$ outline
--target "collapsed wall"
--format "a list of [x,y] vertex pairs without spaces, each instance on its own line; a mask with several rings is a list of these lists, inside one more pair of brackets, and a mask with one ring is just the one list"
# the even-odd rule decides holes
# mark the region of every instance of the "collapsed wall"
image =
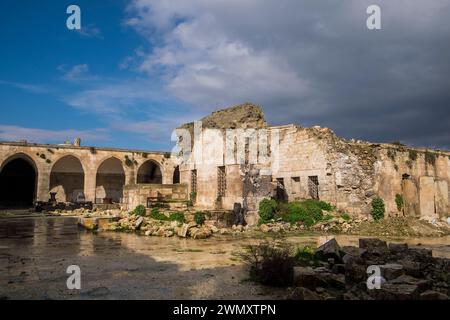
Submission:
[[[232,209],[235,202],[241,203],[248,211],[247,220],[256,223],[259,202],[264,198],[272,197],[281,200],[291,201],[315,198],[329,202],[342,211],[354,215],[368,215],[371,211],[371,202],[376,197],[383,198],[388,216],[400,215],[416,217],[447,217],[449,210],[448,200],[449,196],[448,185],[450,181],[450,152],[445,152],[410,148],[402,145],[373,143],[362,141],[347,140],[337,137],[331,129],[318,127],[304,128],[296,125],[274,126],[268,127],[260,107],[250,104],[246,104],[218,111],[202,119],[202,133],[194,138],[194,124],[190,123],[180,127],[191,132],[193,151],[188,162],[180,166],[181,181],[189,185],[189,192],[195,196],[196,207],[207,209]],[[239,145],[245,145],[245,158],[239,163],[228,163],[226,157],[227,138],[226,129],[245,129],[247,133],[254,129],[267,135],[267,146],[269,161],[253,163],[247,161],[252,152],[257,152],[258,160],[265,150],[259,135],[247,136],[242,140],[232,140],[231,149],[235,157]],[[249,140],[244,140],[249,137],[257,140],[257,147],[252,151]],[[217,135],[207,135],[208,129],[217,129],[223,134]],[[214,158],[218,154],[226,154],[222,158],[206,163],[202,160]],[[400,208],[397,204],[400,198],[402,203]]]
[[330,129],[317,127],[301,128],[293,125],[291,129],[287,129],[280,142],[280,158],[285,159],[280,166],[280,171],[276,174],[290,180],[286,186],[289,201],[315,197],[311,192],[311,177],[317,179],[317,198],[330,202],[340,210],[357,215],[365,215],[371,213],[371,201],[376,197],[382,198],[385,203],[387,216],[400,216],[445,218],[449,212],[449,196],[448,185],[450,181],[450,153],[446,152],[413,148],[396,144],[379,144],[362,141],[346,140],[337,137]]

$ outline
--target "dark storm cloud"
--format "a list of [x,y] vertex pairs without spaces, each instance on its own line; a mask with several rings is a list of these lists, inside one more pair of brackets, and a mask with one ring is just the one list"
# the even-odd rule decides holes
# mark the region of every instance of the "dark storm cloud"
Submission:
[[[333,128],[340,136],[384,142],[398,140],[410,144],[450,149],[450,40],[450,2],[438,0],[432,2],[407,0],[389,1],[300,1],[296,0],[274,1],[205,1],[159,1],[139,0],[130,7],[131,17],[128,22],[139,30],[156,32],[163,39],[141,64],[141,70],[151,73],[161,66],[170,70],[172,75],[167,80],[167,87],[178,97],[193,104],[205,112],[217,108],[248,101],[263,105],[268,122],[275,124],[296,123],[307,126],[316,124]],[[382,30],[373,31],[366,29],[366,7],[374,3],[381,7]]]

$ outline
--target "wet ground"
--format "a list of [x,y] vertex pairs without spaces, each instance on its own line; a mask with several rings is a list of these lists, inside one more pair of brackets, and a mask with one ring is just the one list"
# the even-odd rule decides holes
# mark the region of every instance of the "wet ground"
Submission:
[[[132,233],[121,233],[107,232],[95,234],[78,228],[76,218],[58,217],[52,218],[46,217],[28,218],[8,218],[0,219],[0,298],[17,299],[282,299],[287,291],[263,287],[247,281],[247,272],[233,254],[242,249],[242,245],[262,241],[257,237],[245,237],[219,236],[204,240],[151,237],[140,236]],[[450,237],[443,238],[389,239],[395,242],[407,242],[412,246],[418,246],[432,249],[435,256],[450,257]],[[66,272],[69,265],[78,265],[81,269],[81,290],[67,290],[66,281],[69,276]],[[325,241],[325,236],[287,236],[285,240],[298,246],[315,245]],[[358,236],[336,236],[341,245],[357,245]]]

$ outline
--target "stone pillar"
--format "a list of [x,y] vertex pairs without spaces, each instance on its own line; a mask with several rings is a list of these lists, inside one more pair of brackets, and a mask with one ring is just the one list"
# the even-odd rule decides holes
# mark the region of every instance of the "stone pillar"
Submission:
[[410,179],[406,179],[402,181],[402,192],[404,204],[404,212],[406,216],[411,217],[420,218],[419,205],[419,199],[416,184]]
[[39,201],[45,202],[49,201],[50,197],[49,191],[50,183],[50,170],[48,169],[42,168],[37,169],[39,170],[37,179],[36,188],[37,192],[36,193],[36,200]]
[[435,183],[435,192],[436,210],[437,216],[438,214],[440,218],[445,218],[448,216],[449,210],[448,203],[449,205],[449,190],[447,181],[443,180],[437,180]]
[[162,168],[163,172],[162,179],[162,184],[173,184],[173,176],[175,168],[171,166],[165,166],[163,167]]
[[137,172],[133,169],[127,169],[129,168],[125,169],[125,185],[132,185],[136,184],[136,176],[135,172]]
[[95,204],[96,188],[96,174],[95,170],[91,169],[87,169],[85,173],[84,182],[84,189],[85,201],[91,201]]
[[434,194],[435,188],[435,184],[434,177],[426,176],[422,176],[424,177],[420,177],[419,184],[419,192],[420,214],[421,217],[436,217],[435,210]]

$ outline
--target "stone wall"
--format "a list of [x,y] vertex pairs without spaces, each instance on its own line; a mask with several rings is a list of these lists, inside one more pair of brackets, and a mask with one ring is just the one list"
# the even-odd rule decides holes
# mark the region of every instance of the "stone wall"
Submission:
[[177,202],[184,203],[189,200],[188,191],[187,185],[183,184],[173,184],[169,185],[153,184],[134,184],[125,186],[124,191],[124,204],[128,210],[132,210],[139,205],[147,205],[147,198],[159,198],[167,202]]
[[[421,149],[413,149],[402,146],[388,145],[381,145],[378,149],[375,177],[375,187],[377,194],[385,200],[387,212],[391,215],[403,215],[417,217],[446,217],[449,213],[449,193],[448,186],[450,182],[450,153],[444,152]],[[402,195],[406,207],[401,211],[397,210],[395,199],[396,194]]]
[[[181,181],[190,187],[188,192],[192,192],[192,171],[196,169],[197,177],[197,206],[207,209],[232,209],[235,202],[244,203],[254,221],[259,202],[265,197],[279,197],[280,185],[286,200],[291,201],[307,199],[318,196],[319,199],[329,202],[339,210],[354,215],[369,215],[371,211],[371,202],[376,196],[384,199],[387,216],[435,217],[447,217],[449,213],[450,152],[411,148],[401,145],[372,143],[363,141],[347,140],[337,137],[331,129],[318,127],[304,128],[294,125],[271,127],[265,127],[265,121],[259,118],[260,113],[252,107],[248,116],[242,116],[243,110],[238,108],[240,117],[251,119],[250,128],[254,127],[256,117],[261,128],[269,130],[269,142],[276,133],[279,137],[279,145],[276,150],[272,144],[269,163],[251,165],[235,164],[227,164],[224,158],[209,164],[199,163],[193,155],[189,164],[180,165]],[[219,166],[226,166],[227,191],[223,197],[218,197],[219,184],[217,172]],[[216,141],[208,141],[208,145],[212,145],[219,150],[226,146],[225,133]],[[214,114],[214,125],[224,132],[228,125],[223,122],[217,123],[221,112]],[[395,199],[397,194],[402,197],[404,204],[399,211]],[[246,123],[230,123],[230,128],[247,127]],[[201,150],[203,159],[210,157],[215,153]],[[204,141],[201,134],[194,142],[194,155],[196,148],[195,142]]]
[[[104,182],[97,183],[96,179],[98,170],[102,163],[108,159],[115,158],[119,160],[122,166],[125,177],[124,185],[135,184],[138,170],[146,161],[153,161],[161,168],[163,184],[171,184],[175,165],[165,152],[149,152],[108,148],[78,147],[71,145],[44,145],[27,143],[3,142],[0,146],[0,173],[11,162],[17,159],[25,159],[35,171],[37,183],[34,187],[34,200],[47,202],[50,197],[49,193],[52,188],[58,192],[57,199],[62,202],[74,200],[73,193],[81,191],[86,201],[94,202],[96,198],[104,197],[105,193],[101,186]],[[55,167],[61,167],[63,172],[58,172],[57,184],[51,186],[51,177]],[[78,169],[74,168],[74,161],[78,163],[82,174],[81,178],[77,175],[77,179],[73,179],[73,174],[78,173]],[[117,192],[121,188],[113,187]],[[80,191],[79,185],[81,180],[82,186]],[[112,197],[117,199],[118,193]]]

